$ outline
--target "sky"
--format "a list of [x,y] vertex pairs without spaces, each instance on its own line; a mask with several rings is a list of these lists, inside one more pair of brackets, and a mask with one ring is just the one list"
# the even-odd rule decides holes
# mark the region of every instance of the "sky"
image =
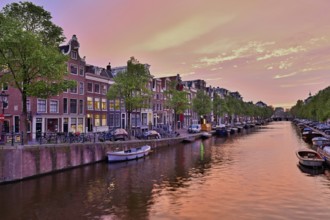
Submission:
[[[244,101],[250,101],[254,102],[263,101],[269,106],[289,108],[299,100],[306,99],[310,93],[314,95],[330,85],[330,0],[324,0],[175,0],[55,0],[30,0],[35,4],[41,6],[52,14],[53,22],[63,28],[67,43],[75,33],[80,45],[80,56],[85,56],[88,64],[104,67],[110,62],[112,67],[124,66],[132,55],[141,62],[151,65],[150,72],[155,77],[162,77],[180,74],[183,80],[193,80],[200,79],[205,80],[208,86],[227,88],[231,92],[238,91],[242,96]],[[20,1],[0,0],[0,8],[9,3]]]

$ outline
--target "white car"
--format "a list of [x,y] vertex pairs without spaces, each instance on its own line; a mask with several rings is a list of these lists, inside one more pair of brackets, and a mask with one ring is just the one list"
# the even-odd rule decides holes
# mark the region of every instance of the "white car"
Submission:
[[190,125],[188,129],[188,133],[199,133],[201,130],[201,125],[199,124],[194,124]]

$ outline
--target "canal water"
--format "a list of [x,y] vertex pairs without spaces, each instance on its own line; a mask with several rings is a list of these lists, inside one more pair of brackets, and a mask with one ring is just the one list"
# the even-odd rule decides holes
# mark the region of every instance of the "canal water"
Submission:
[[104,162],[67,171],[15,183],[0,185],[0,219],[61,219],[159,219],[163,220],[172,219],[312,219],[330,219],[330,170],[307,169],[299,166],[295,153],[298,148],[311,147],[302,140],[294,125],[289,122],[272,122],[266,126],[226,138],[212,138],[205,140],[198,140],[193,143],[166,147],[156,150],[146,158],[141,160],[112,164]]

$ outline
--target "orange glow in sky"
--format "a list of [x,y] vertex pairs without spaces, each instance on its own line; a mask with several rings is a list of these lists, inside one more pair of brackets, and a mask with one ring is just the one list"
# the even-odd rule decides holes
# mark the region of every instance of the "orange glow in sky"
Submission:
[[[80,43],[80,56],[86,56],[86,63],[105,67],[110,61],[113,67],[126,65],[127,60],[132,56],[136,57],[141,63],[147,63],[151,65],[151,74],[157,77],[169,76],[179,74],[185,80],[204,79],[208,85],[222,87],[232,91],[239,91],[245,101],[262,101],[269,105],[287,107],[294,105],[298,99],[306,99],[309,93],[314,94],[330,85],[330,3],[326,0],[278,0],[274,1],[256,0],[245,1],[237,0],[169,0],[165,1],[135,0],[58,0],[54,1],[38,0],[31,0],[34,4],[42,6],[52,14],[54,23],[62,27],[68,41],[75,33]],[[9,3],[18,1],[1,0],[0,8]]]

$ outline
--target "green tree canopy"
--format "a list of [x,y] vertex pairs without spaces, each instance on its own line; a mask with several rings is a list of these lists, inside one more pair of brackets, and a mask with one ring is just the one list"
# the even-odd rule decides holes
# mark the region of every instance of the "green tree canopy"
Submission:
[[128,114],[128,121],[127,126],[130,134],[131,125],[130,120],[130,116],[133,110],[136,110],[142,108],[150,108],[150,99],[152,94],[148,88],[147,85],[152,77],[145,64],[140,64],[134,57],[130,57],[132,58],[127,62],[127,71],[119,72],[114,78],[114,84],[110,88],[107,94],[108,99],[112,100],[117,99],[124,99],[125,108]]
[[62,29],[52,23],[50,14],[38,6],[36,6],[29,2],[11,3],[3,8],[0,14],[0,64],[2,72],[1,82],[17,88],[20,92],[22,96],[23,110],[23,131],[26,131],[27,125],[27,112],[26,101],[28,96],[32,96],[46,98],[60,93],[75,85],[74,81],[69,81],[65,80],[66,73],[67,69],[66,62],[68,58],[59,52],[59,42],[65,38],[62,35]]
[[192,103],[192,109],[200,116],[205,116],[211,113],[212,109],[212,103],[211,99],[209,95],[207,95],[205,91],[200,89],[201,90],[198,90],[195,98],[193,98]]
[[183,114],[189,107],[189,101],[187,97],[187,93],[185,91],[181,91],[177,90],[177,86],[178,82],[176,81],[172,81],[169,86],[169,87],[164,93],[164,94],[166,98],[165,106],[169,109],[173,109],[174,111],[175,118],[173,118],[173,124],[174,126],[178,118],[176,118],[178,114]]
[[290,109],[290,113],[296,117],[310,119],[310,120],[325,121],[329,119],[330,117],[330,87],[328,87],[324,89],[319,91],[315,96],[312,96],[305,102],[301,100],[298,100],[295,106],[294,106]]

